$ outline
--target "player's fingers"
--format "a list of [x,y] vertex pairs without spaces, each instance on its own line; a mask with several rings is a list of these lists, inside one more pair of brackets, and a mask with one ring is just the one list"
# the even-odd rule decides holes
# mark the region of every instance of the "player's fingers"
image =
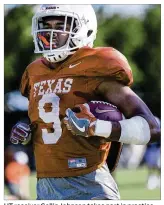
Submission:
[[18,140],[23,141],[25,140],[25,136],[20,135],[19,133],[13,132],[12,131],[11,137]]
[[18,142],[18,139],[16,139],[13,137],[10,138],[11,143],[16,144],[18,144],[19,140]]
[[22,130],[24,130],[28,132],[30,131],[30,126],[29,125],[24,123],[21,123],[16,126]]
[[13,134],[14,132],[16,136],[17,135],[21,137],[26,138],[28,136],[28,132],[24,130],[17,127],[16,127],[12,130]]

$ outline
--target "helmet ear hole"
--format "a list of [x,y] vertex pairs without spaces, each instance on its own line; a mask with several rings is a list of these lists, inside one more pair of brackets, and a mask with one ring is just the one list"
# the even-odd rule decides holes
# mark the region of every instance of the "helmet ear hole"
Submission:
[[87,34],[87,38],[88,37],[92,34],[93,30],[88,30]]

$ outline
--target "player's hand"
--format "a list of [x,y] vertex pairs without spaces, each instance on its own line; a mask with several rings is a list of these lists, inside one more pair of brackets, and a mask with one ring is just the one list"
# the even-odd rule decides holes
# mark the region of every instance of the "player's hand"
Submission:
[[30,125],[27,124],[22,122],[18,122],[15,126],[14,125],[11,131],[10,137],[10,141],[14,144],[21,144],[26,145],[31,139],[31,132]]
[[71,131],[73,135],[79,135],[85,137],[95,136],[94,135],[96,119],[97,120],[95,117],[89,110],[85,104],[79,104],[81,105],[77,105],[71,110],[69,107],[66,111],[66,117],[64,118],[64,122],[66,125],[67,129]]

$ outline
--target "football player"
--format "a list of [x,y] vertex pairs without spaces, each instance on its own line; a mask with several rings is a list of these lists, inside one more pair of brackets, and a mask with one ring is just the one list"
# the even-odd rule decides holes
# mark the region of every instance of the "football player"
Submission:
[[[113,170],[118,160],[122,143],[144,144],[158,139],[160,135],[160,130],[151,112],[145,104],[129,87],[133,81],[132,71],[125,56],[115,49],[111,47],[105,47],[93,48],[93,43],[96,37],[97,27],[97,22],[95,13],[91,5],[42,5],[32,19],[32,32],[35,48],[35,53],[43,54],[43,57],[39,58],[27,66],[22,78],[20,89],[22,94],[29,99],[29,108],[28,112],[30,120],[30,125],[19,123],[14,126],[11,133],[11,141],[15,144],[21,143],[26,144],[31,137],[33,143],[36,162],[37,179],[37,199],[49,200],[53,199],[66,200],[71,199],[75,200],[88,199],[119,199],[120,197],[117,186],[111,175],[105,160],[115,142],[114,157],[111,162],[110,170]],[[117,106],[127,119],[119,122],[108,122],[96,119],[84,105],[91,100],[105,100],[112,103]],[[105,140],[104,146],[101,146],[101,139],[99,144],[91,143],[88,139],[92,136],[99,136]],[[78,105],[78,113],[74,107]]]

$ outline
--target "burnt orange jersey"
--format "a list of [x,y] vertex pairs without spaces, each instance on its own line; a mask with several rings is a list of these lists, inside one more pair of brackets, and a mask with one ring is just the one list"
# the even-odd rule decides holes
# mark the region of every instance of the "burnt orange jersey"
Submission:
[[125,57],[118,51],[112,48],[91,48],[85,47],[80,49],[66,61],[58,66],[54,69],[51,69],[44,64],[42,58],[38,59],[30,64],[25,71],[21,83],[21,93],[29,98],[29,107],[28,112],[31,122],[34,126],[33,131],[33,142],[36,161],[37,177],[61,177],[76,176],[88,173],[95,170],[103,164],[106,159],[110,146],[94,146],[87,138],[72,135],[70,131],[68,131],[62,121],[65,115],[65,110],[68,108],[72,108],[77,104],[85,103],[91,100],[96,100],[97,98],[95,90],[98,85],[105,80],[115,79],[126,85],[130,85],[133,81],[131,69]]

